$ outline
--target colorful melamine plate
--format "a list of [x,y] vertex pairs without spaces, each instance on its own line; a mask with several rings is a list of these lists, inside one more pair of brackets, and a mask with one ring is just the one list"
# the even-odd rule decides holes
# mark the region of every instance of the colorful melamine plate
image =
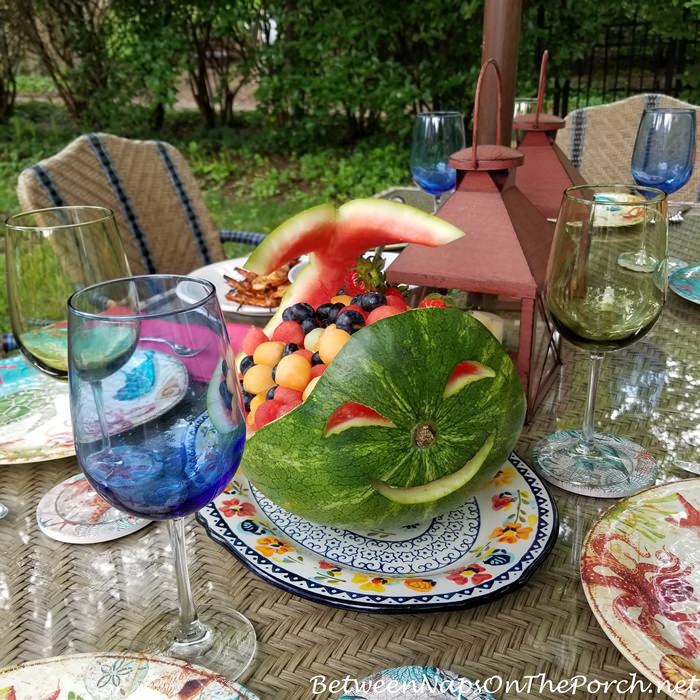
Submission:
[[383,670],[359,681],[349,681],[343,695],[337,700],[495,700],[494,696],[480,688],[478,683],[450,672],[433,667],[413,666],[404,666]]
[[33,367],[23,355],[19,354],[0,360],[0,463],[17,464],[63,458],[74,454],[72,427],[70,417],[68,386],[67,382],[47,376]]
[[[595,207],[594,226],[618,227],[629,226],[639,223],[645,219],[647,209],[643,205],[646,199],[641,195],[617,192],[596,194],[595,201],[609,203],[606,205],[599,205]],[[638,202],[640,206],[629,206]]]
[[695,265],[685,267],[674,271],[669,277],[669,287],[677,294],[683,298],[694,303],[700,304],[700,266]]
[[[608,510],[591,529],[585,541],[581,563],[581,576],[586,597],[598,621],[610,639],[630,662],[671,697],[684,700],[700,697],[700,515],[700,479],[695,478],[661,485],[621,501]],[[694,693],[690,686],[695,677]]]
[[16,700],[122,700],[128,697],[140,700],[181,700],[185,698],[196,698],[200,700],[258,700],[257,696],[241,686],[205,669],[177,659],[134,654],[79,654],[34,661],[0,670],[0,697]]
[[55,540],[75,544],[91,544],[108,541],[128,535],[148,525],[150,521],[126,514],[112,507],[95,492],[82,474],[77,474],[67,479],[56,486],[43,496],[37,507],[37,523],[42,532]]
[[[0,360],[0,464],[27,463],[62,458],[75,454],[69,403],[68,382],[46,376],[35,368],[20,354]],[[104,404],[116,404],[115,410],[109,410],[114,419],[110,427],[113,434],[139,425],[164,413],[178,403],[186,393],[189,381],[187,371],[179,360],[167,354],[150,350],[138,350],[121,370],[103,382]],[[90,437],[98,438],[101,432],[96,419],[88,428]],[[85,395],[86,406],[93,401],[92,395]]]
[[303,597],[333,606],[377,612],[426,611],[473,605],[502,594],[524,582],[544,559],[556,540],[558,524],[556,508],[545,486],[531,469],[515,455],[461,508],[434,519],[431,523],[400,528],[395,531],[379,530],[362,533],[317,525],[288,512],[270,502],[241,475],[215,501],[197,514],[212,538],[232,551],[244,564],[267,581]]

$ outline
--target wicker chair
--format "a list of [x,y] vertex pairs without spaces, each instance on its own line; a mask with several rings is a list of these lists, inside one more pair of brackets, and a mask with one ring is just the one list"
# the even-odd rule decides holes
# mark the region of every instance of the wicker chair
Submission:
[[17,189],[20,205],[25,210],[68,205],[100,205],[113,209],[120,231],[133,274],[158,272],[183,273],[224,258],[222,242],[227,240],[256,244],[263,238],[263,234],[240,231],[216,231],[189,166],[177,149],[165,142],[131,140],[107,134],[91,133],[79,137],[57,154],[26,169],[19,176]]
[[[567,115],[565,127],[557,133],[557,143],[589,183],[632,182],[630,167],[633,147],[641,115],[645,109],[657,107],[691,107],[700,112],[700,108],[664,95],[647,94],[634,96],[613,103],[574,110]],[[670,197],[674,200],[690,202],[700,201],[700,169],[696,168],[689,182]],[[700,149],[700,130],[698,130],[698,143],[696,150]],[[698,121],[700,126],[700,113]]]

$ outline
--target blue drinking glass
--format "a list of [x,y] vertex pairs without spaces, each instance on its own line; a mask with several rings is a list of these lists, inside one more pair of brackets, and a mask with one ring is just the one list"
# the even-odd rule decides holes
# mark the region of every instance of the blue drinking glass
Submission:
[[658,188],[668,194],[672,194],[684,186],[689,180],[693,171],[696,146],[696,113],[694,109],[672,108],[659,108],[645,111],[640,122],[633,152],[631,170],[635,182],[640,185]]
[[[690,108],[657,108],[645,110],[640,121],[633,150],[631,169],[632,176],[638,185],[657,188],[668,194],[672,194],[684,186],[690,179],[694,166],[696,146],[696,111]],[[639,272],[651,272],[656,269],[658,262],[644,250],[622,253],[618,261],[621,266]],[[686,266],[686,262],[673,258],[667,258],[668,271],[672,271]]]
[[[135,650],[178,657],[222,673],[231,679],[241,676],[252,660],[256,649],[255,632],[247,619],[234,610],[216,611],[222,623],[213,629],[198,618],[191,591],[186,563],[184,517],[202,508],[225,489],[238,468],[245,444],[245,424],[234,359],[213,285],[206,281],[171,275],[155,275],[118,279],[81,289],[68,300],[68,368],[73,426],[78,461],[90,484],[101,497],[118,509],[145,519],[167,521],[173,549],[180,607],[178,623],[172,625],[169,614],[150,621],[132,642]],[[151,346],[153,336],[158,337],[158,351]]]
[[448,165],[450,155],[464,148],[465,142],[463,114],[455,111],[421,112],[414,119],[410,162],[411,172],[416,185],[434,198],[434,214],[438,210],[441,197],[456,187],[456,170]]

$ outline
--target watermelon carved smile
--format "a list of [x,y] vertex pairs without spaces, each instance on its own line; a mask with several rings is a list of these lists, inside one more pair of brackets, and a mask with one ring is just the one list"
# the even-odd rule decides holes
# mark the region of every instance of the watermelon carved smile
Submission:
[[423,521],[461,505],[479,483],[505,462],[519,435],[525,415],[525,397],[514,365],[498,341],[480,322],[457,309],[414,309],[376,322],[352,336],[322,375],[306,401],[285,416],[266,425],[249,438],[241,465],[255,486],[279,506],[315,522],[353,529],[391,527]]
[[474,477],[486,460],[494,444],[494,436],[493,432],[472,459],[456,472],[439,478],[426,484],[408,487],[400,487],[392,486],[381,481],[374,481],[372,485],[376,491],[389,500],[401,504],[418,504],[434,502],[451,494],[464,486]]

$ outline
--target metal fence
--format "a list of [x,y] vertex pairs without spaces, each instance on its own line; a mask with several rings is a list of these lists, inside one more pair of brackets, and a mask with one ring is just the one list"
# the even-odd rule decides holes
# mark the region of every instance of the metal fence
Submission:
[[577,62],[572,76],[568,79],[555,81],[553,100],[554,112],[562,116],[574,108],[618,100],[630,95],[642,93],[661,93],[693,101],[697,100],[688,81],[688,72],[696,71],[700,78],[700,22],[695,22],[688,26],[685,39],[665,39],[656,34],[652,22],[633,22],[609,26],[602,41],[592,46],[585,57]]

